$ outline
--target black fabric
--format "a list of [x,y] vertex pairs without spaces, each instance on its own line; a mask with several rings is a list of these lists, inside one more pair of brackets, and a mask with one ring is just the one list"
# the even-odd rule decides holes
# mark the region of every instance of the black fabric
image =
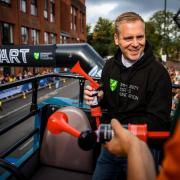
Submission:
[[91,180],[92,176],[92,175],[87,174],[73,171],[68,170],[60,169],[44,166],[42,166],[31,179],[32,180],[59,180],[57,179],[62,180]]
[[[170,115],[172,99],[171,81],[168,73],[161,63],[157,61],[153,55],[151,48],[147,41],[145,49],[144,54],[135,64],[128,68],[123,65],[121,59],[122,54],[119,48],[114,57],[106,62],[104,69],[103,69],[101,81],[103,92],[104,90],[104,99],[100,102],[103,107],[108,109],[109,113],[109,119],[113,118],[117,118],[120,122],[124,124],[131,123],[137,124],[142,123],[148,123],[148,130],[168,130],[170,122]],[[110,79],[117,81],[117,88],[113,91],[111,90],[110,85]]]

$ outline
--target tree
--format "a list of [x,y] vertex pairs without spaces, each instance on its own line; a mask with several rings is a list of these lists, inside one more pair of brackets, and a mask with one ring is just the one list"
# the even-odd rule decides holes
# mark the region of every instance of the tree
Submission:
[[[148,28],[152,28],[150,29],[154,31],[149,31],[147,37],[148,35],[151,40],[152,44],[156,50],[156,52],[159,56],[161,51],[156,49],[160,49],[161,46],[164,54],[165,53],[167,56],[167,57],[174,58],[178,58],[178,54],[180,49],[180,31],[178,27],[173,20],[174,14],[171,12],[158,11],[151,17],[148,23]],[[153,33],[154,35],[154,36],[150,34]],[[153,38],[155,38],[154,41],[153,43]],[[161,42],[161,44],[158,43]],[[154,26],[154,30],[153,28]]]
[[155,25],[154,27],[153,23],[149,22],[144,23],[147,25],[145,25],[146,29],[145,30],[146,34],[146,38],[151,45],[153,50],[153,51],[158,58],[160,58],[162,42],[162,36],[156,32]]
[[86,25],[87,39],[87,43],[91,44],[92,46],[92,42],[93,36],[92,35],[91,28],[92,28],[90,24],[88,24]]
[[98,21],[95,26],[94,30],[92,34],[92,44],[91,44],[100,55],[104,57],[109,55],[113,54],[113,48],[111,47],[114,47],[113,36],[114,32],[113,28],[113,24],[110,20],[100,17],[98,20]]

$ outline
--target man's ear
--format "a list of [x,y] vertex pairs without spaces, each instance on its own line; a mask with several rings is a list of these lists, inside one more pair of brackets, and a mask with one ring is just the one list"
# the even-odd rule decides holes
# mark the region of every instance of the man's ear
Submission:
[[115,45],[117,45],[118,47],[119,43],[119,38],[117,33],[115,33],[114,36],[114,41]]

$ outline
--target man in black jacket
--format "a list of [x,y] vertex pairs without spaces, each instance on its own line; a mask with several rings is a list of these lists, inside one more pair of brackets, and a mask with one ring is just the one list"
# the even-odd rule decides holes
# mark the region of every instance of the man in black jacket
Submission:
[[[115,22],[115,26],[114,43],[119,47],[116,54],[112,59],[108,60],[103,69],[101,81],[102,85],[102,89],[98,94],[101,106],[108,109],[109,119],[116,118],[123,124],[131,123],[134,124],[142,124],[147,123],[148,127],[148,130],[167,130],[169,126],[171,106],[171,81],[168,73],[164,67],[154,57],[152,50],[145,37],[145,23],[141,16],[133,12],[127,12],[118,16]],[[93,180],[116,179],[120,174],[118,165],[121,165],[122,158],[115,157],[103,149],[98,160],[93,178]],[[87,86],[84,92],[86,102],[90,105],[93,99],[92,94],[92,86]]]

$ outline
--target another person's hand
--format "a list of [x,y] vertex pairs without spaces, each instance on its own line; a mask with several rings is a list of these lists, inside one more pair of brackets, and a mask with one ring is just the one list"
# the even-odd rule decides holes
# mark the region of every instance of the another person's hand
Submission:
[[[91,105],[93,100],[94,99],[93,94],[94,89],[89,85],[87,85],[84,91],[84,99],[87,105]],[[99,91],[98,94],[98,100],[101,100],[102,99],[104,94],[103,91]]]
[[123,128],[119,121],[115,119],[112,119],[111,124],[112,128],[114,131],[114,135],[111,141],[106,143],[104,146],[109,152],[117,156],[127,156],[131,148],[135,148],[135,145],[140,142],[140,140],[130,132],[127,129]]
[[139,179],[146,180],[155,180],[156,178],[155,168],[153,158],[151,153],[146,143],[139,139],[126,129],[122,127],[120,123],[115,119],[112,119],[111,124],[112,128],[114,131],[114,136],[111,141],[105,144],[104,147],[111,153],[118,156],[127,156],[128,163],[128,175],[127,179],[131,180],[141,180]]

